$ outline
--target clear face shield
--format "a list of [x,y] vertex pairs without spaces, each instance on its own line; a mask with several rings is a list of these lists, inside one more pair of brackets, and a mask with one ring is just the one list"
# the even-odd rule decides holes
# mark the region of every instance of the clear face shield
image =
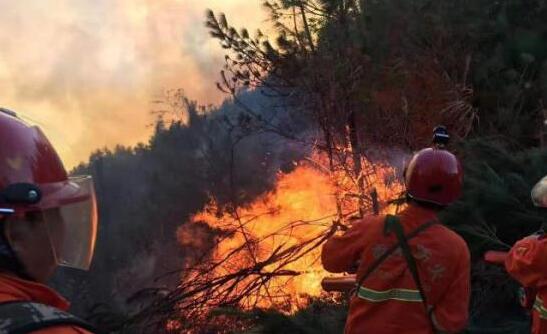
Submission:
[[73,268],[84,270],[88,270],[92,261],[96,240],[98,220],[96,197],[91,176],[85,176],[83,177],[70,177],[67,185],[64,190],[71,192],[70,196],[66,197],[71,199],[62,201],[55,208],[49,209],[43,211],[43,217],[55,259],[58,265]]

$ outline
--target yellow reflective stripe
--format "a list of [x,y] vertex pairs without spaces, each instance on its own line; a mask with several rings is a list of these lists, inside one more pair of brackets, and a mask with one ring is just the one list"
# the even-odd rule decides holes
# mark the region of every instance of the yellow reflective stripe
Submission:
[[537,296],[534,305],[534,309],[539,313],[539,316],[542,320],[543,319],[547,320],[547,307],[546,309],[542,301],[539,296]]
[[404,289],[392,289],[381,291],[375,290],[361,286],[358,292],[358,297],[372,302],[381,302],[389,300],[393,300],[409,302],[422,302],[422,298],[418,290]]

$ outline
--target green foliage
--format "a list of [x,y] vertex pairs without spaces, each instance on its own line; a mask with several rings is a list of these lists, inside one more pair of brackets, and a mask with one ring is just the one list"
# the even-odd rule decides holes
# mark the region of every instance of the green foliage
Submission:
[[511,145],[496,138],[477,138],[460,144],[459,153],[464,165],[464,193],[462,199],[443,212],[442,221],[458,232],[467,242],[473,255],[472,278],[471,324],[467,333],[526,333],[528,321],[526,316],[518,304],[518,292],[519,285],[506,274],[503,267],[487,264],[481,259],[486,250],[508,250],[514,242],[539,230],[547,219],[547,211],[533,206],[530,197],[530,192],[534,184],[547,174],[547,149],[524,149],[519,146]]
[[[493,1],[485,0],[471,1],[463,0],[444,2],[417,0],[410,1],[392,0],[371,3],[366,17],[369,24],[369,37],[368,50],[382,64],[382,58],[396,51],[407,61],[425,56],[431,62],[438,62],[448,76],[461,84],[468,83],[473,95],[472,104],[478,110],[480,122],[475,125],[475,132],[482,135],[499,135],[515,138],[527,145],[537,142],[538,118],[542,102],[547,96],[544,88],[547,81],[545,69],[547,62],[547,10],[545,2],[540,0],[523,2],[513,0]],[[466,70],[464,62],[467,56],[471,59],[470,67]],[[388,42],[390,32],[393,42]]]
[[473,253],[478,256],[488,249],[495,249],[506,250],[517,240],[538,230],[547,218],[547,212],[534,207],[530,199],[530,192],[535,183],[547,174],[547,151],[543,149],[520,149],[503,144],[495,139],[477,138],[463,143],[460,148],[460,155],[465,167],[465,182],[463,198],[444,213],[444,221],[465,237]]

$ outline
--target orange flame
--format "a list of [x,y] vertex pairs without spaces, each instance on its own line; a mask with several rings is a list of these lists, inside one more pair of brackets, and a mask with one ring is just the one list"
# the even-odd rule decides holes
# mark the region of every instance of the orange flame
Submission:
[[[218,214],[219,209],[215,203],[211,203],[206,209],[192,217],[190,224],[205,223],[214,229],[226,232],[230,236],[220,240],[211,259],[223,264],[215,267],[213,275],[217,277],[230,274],[240,269],[258,265],[260,273],[281,273],[274,277],[256,293],[243,298],[240,303],[242,308],[263,307],[271,307],[288,312],[292,312],[305,305],[311,297],[322,296],[321,280],[329,274],[322,268],[320,260],[321,247],[317,247],[316,242],[321,242],[337,218],[337,197],[344,196],[343,192],[352,191],[349,180],[343,180],[341,174],[334,173],[330,175],[309,164],[301,164],[288,174],[279,173],[275,189],[261,196],[246,207],[238,208],[235,212]],[[377,164],[373,175],[369,175],[369,180],[375,186],[381,204],[398,196],[402,190],[402,185],[397,181],[395,169],[389,165]],[[343,215],[348,216],[357,211],[357,200],[343,202]],[[283,254],[290,254],[300,245],[308,245],[293,257],[286,257],[291,260],[269,261],[274,257]],[[232,294],[245,293],[249,281],[245,279],[233,288]],[[187,237],[184,226],[178,230],[180,242]],[[341,191],[342,184],[346,189]]]

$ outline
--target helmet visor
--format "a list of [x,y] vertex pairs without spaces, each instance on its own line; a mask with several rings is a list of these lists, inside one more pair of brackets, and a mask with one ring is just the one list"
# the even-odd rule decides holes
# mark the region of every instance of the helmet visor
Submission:
[[58,265],[68,267],[84,270],[88,270],[92,260],[96,240],[98,220],[96,198],[92,179],[89,175],[84,177],[75,177],[68,179],[74,189],[78,189],[78,193],[73,200],[61,206],[44,211],[44,217],[53,251]]

